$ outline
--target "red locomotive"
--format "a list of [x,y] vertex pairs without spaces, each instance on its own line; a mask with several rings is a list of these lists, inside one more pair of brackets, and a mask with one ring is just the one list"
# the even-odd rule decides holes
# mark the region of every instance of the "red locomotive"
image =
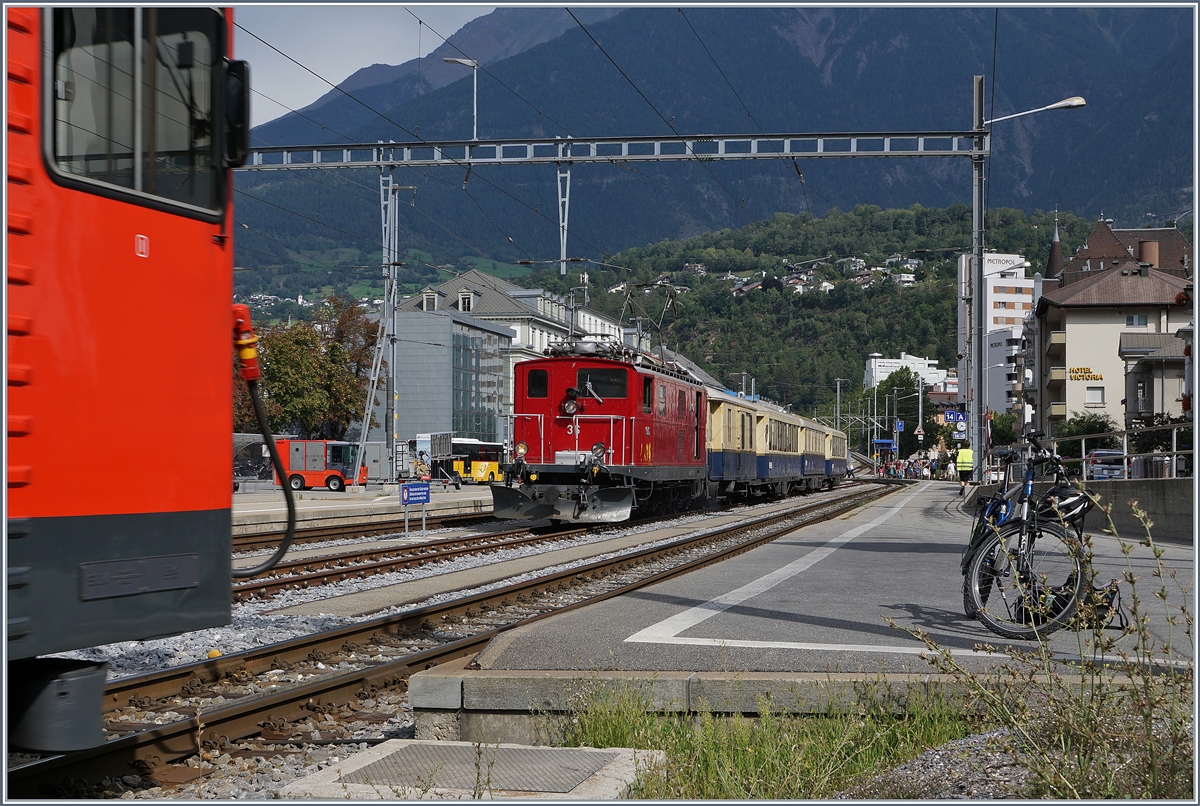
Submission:
[[[8,248],[7,627],[9,739],[20,746],[65,751],[99,743],[104,668],[41,656],[98,644],[147,638],[228,623],[231,597],[231,442],[232,168],[244,161],[248,138],[248,69],[229,60],[234,26],[229,11],[180,6],[171,8],[6,8]],[[84,456],[106,467],[132,469],[162,458],[154,474],[61,474],[63,456]],[[55,709],[78,700],[87,717],[64,716]]]
[[548,519],[575,522],[614,522],[628,519],[635,505],[639,512],[665,512],[683,508],[704,494],[707,474],[706,439],[707,394],[704,386],[678,367],[610,340],[583,339],[553,346],[550,358],[515,365],[513,435],[515,461],[506,467],[506,483],[492,486],[495,516],[502,518]]

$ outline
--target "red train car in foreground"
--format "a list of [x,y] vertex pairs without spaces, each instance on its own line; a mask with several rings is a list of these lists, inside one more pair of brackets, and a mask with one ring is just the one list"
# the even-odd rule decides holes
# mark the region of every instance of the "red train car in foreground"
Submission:
[[[118,641],[142,639],[223,624],[230,620],[231,428],[232,169],[244,159],[247,142],[248,70],[230,58],[233,29],[230,13],[210,8],[7,8],[7,493],[7,622],[9,739],[19,746],[63,751],[99,743],[103,668],[38,656]],[[45,691],[66,702],[96,694],[94,720],[60,719]],[[63,456],[87,456],[110,471],[63,475]]]
[[705,421],[708,408],[705,388],[681,369],[613,341],[586,339],[555,346],[550,357],[515,365],[513,435],[515,457],[502,484],[492,485],[495,516],[500,518],[549,519],[577,522],[615,522],[628,519],[635,504],[640,513],[665,512],[683,508],[704,495],[707,471]]

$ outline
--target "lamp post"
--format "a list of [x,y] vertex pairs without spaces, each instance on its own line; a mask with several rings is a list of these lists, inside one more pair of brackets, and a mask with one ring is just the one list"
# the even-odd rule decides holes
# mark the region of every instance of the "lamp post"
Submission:
[[835,421],[837,430],[841,431],[840,420],[840,383],[849,380],[847,379],[835,378],[835,382],[837,390],[837,407],[835,417]]
[[[899,420],[898,404],[901,399],[908,399],[914,397],[920,398],[921,391],[901,396],[899,394],[899,389],[894,390],[894,422],[898,424]],[[893,429],[893,437],[897,446],[897,459],[899,456],[899,431],[894,424]],[[919,412],[917,422],[920,426],[920,414]],[[919,411],[920,409],[920,401],[919,403]]]
[[879,358],[882,358],[882,354],[874,352],[868,355],[871,362],[871,375],[874,395],[874,399],[872,411],[872,416],[870,453],[872,458],[873,470],[874,475],[878,475],[877,445],[875,441],[877,437],[878,419],[878,391],[877,362]]
[[984,440],[983,401],[983,384],[985,356],[985,335],[984,218],[984,179],[985,145],[989,135],[988,124],[1044,111],[1082,107],[1087,104],[1083,97],[1074,96],[1050,105],[989,120],[984,119],[984,76],[978,74],[974,79],[973,110],[973,151],[972,240],[971,303],[972,325],[968,330],[971,340],[969,355],[969,413],[971,441],[982,461],[982,448]]
[[477,141],[477,72],[479,65],[477,61],[471,59],[450,57],[444,57],[442,61],[449,63],[458,64],[472,68],[473,82],[473,99],[472,116],[473,124],[472,141]]

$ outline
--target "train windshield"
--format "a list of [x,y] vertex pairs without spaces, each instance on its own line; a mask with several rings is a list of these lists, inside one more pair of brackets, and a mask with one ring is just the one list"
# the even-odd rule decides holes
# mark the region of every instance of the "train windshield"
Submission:
[[623,399],[627,397],[628,370],[622,369],[601,369],[590,368],[578,370],[577,379],[577,387],[583,395],[595,397],[604,400],[611,398]]
[[216,92],[220,73],[223,19],[210,9],[61,8],[52,12],[53,126],[52,142],[54,165],[63,174],[207,210],[220,209],[220,151],[215,129]]

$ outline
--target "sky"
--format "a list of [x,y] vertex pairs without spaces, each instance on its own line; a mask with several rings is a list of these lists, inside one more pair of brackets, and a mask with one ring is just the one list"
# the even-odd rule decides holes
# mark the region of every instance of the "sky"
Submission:
[[[427,55],[447,38],[472,19],[489,13],[496,7],[464,4],[416,5],[282,4],[235,6],[234,21],[246,30],[235,31],[235,57],[249,61],[251,77],[251,121],[256,126],[314,102],[332,87],[245,32],[249,31],[327,80],[337,84],[359,69],[377,63],[396,65],[417,57]],[[418,16],[426,25],[419,26]],[[268,101],[264,95],[280,103]]]

